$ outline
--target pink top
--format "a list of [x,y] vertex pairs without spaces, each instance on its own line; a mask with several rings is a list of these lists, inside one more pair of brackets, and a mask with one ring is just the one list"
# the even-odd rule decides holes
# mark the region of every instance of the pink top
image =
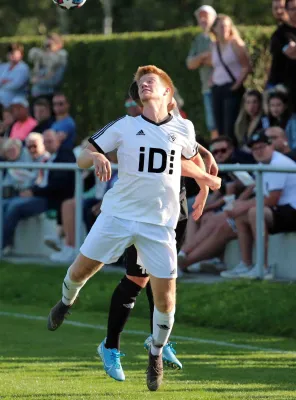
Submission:
[[37,121],[33,118],[29,116],[24,122],[18,121],[13,124],[10,135],[10,138],[19,139],[22,141],[24,141],[28,135],[37,125]]
[[[217,45],[213,44],[212,52],[213,74],[212,80],[214,85],[220,86],[228,83],[232,83],[233,81],[223,65],[220,60],[217,49]],[[220,45],[221,52],[221,56],[224,62],[228,67],[232,73],[232,74],[237,80],[241,74],[242,68],[237,56],[234,51],[231,42],[230,42],[222,49]]]

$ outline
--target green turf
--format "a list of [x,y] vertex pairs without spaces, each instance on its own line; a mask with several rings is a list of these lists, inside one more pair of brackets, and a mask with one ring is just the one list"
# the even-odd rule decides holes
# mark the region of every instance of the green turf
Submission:
[[[148,331],[147,306],[145,296],[141,296],[123,335],[121,350],[127,354],[122,360],[127,379],[125,383],[116,382],[107,377],[96,354],[96,347],[104,337],[108,305],[112,289],[119,280],[119,274],[102,274],[99,281],[95,280],[84,291],[69,320],[92,324],[89,328],[64,325],[56,332],[47,332],[45,320],[28,320],[13,316],[0,316],[0,399],[72,399],[98,400],[107,398],[135,400],[150,399],[185,400],[189,399],[216,400],[276,399],[281,400],[296,399],[296,339],[234,332],[200,327],[182,322],[179,315],[173,333],[184,338],[177,340],[178,356],[185,366],[182,372],[166,370],[164,384],[157,393],[150,393],[145,386],[145,371],[148,357],[142,346],[146,336],[136,331]],[[0,269],[0,312],[16,313],[46,318],[50,307],[57,301],[60,295],[61,283],[65,270],[25,266],[18,267],[6,264]],[[236,348],[209,341],[223,342],[230,344],[255,346],[258,350],[250,350],[238,347]],[[187,287],[188,296],[197,288],[193,285],[182,285],[180,299]],[[100,325],[100,329],[92,327]]]

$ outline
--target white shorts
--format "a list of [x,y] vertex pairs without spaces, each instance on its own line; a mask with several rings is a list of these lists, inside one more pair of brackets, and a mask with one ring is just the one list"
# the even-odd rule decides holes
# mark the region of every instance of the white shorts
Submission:
[[123,219],[111,216],[101,213],[89,233],[80,249],[81,253],[87,258],[100,261],[106,264],[115,263],[124,252],[126,248],[134,244],[137,250],[140,262],[145,268],[147,273],[159,278],[177,278],[177,256],[175,236],[175,232],[173,228]]

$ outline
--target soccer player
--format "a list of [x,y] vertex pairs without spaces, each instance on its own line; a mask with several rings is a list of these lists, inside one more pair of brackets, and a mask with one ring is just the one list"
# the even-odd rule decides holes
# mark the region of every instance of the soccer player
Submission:
[[[125,252],[125,256],[126,274],[114,290],[111,300],[109,311],[107,334],[106,339],[102,342],[98,348],[98,352],[103,362],[106,373],[111,377],[117,380],[125,380],[125,376],[119,359],[120,355],[120,336],[127,322],[131,312],[135,305],[136,299],[142,290],[146,287],[146,291],[150,312],[150,329],[152,334],[153,328],[153,320],[154,302],[149,277],[143,266],[137,265],[137,252],[134,246],[130,246]],[[184,238],[188,216],[186,193],[183,177],[180,184],[180,211],[178,223],[176,229],[176,242],[177,252],[179,252]],[[169,367],[175,369],[182,369],[182,365],[176,356],[176,352],[171,341],[163,346],[162,358],[165,364]],[[135,117],[142,114],[142,105],[138,93],[138,87],[135,81],[130,88],[130,97],[133,101],[132,113],[131,115]],[[144,343],[144,347],[149,351],[151,346],[152,336],[151,334]],[[216,172],[218,170],[213,156],[211,163]],[[211,158],[211,154],[206,151],[206,157]],[[176,105],[172,103],[172,106]]]
[[[143,114],[136,118],[125,116],[108,124],[89,139],[90,143],[78,158],[79,168],[90,168],[93,164],[97,175],[103,182],[111,178],[111,166],[104,154],[117,149],[118,159],[118,179],[112,189],[107,192],[103,200],[100,214],[80,249],[80,253],[68,270],[63,283],[63,298],[51,309],[48,320],[48,328],[53,331],[60,326],[82,287],[105,263],[114,263],[128,246],[134,244],[137,250],[140,264],[144,265],[149,274],[155,305],[153,317],[153,338],[149,355],[147,374],[147,385],[149,390],[154,391],[160,387],[163,378],[162,347],[166,344],[173,326],[175,309],[175,284],[177,273],[177,256],[174,231],[179,213],[179,191],[181,171],[181,156],[190,159],[196,155],[198,151],[193,125],[190,121],[178,119],[168,114],[168,106],[173,96],[173,84],[169,76],[162,70],[154,66],[138,67],[135,77],[139,88],[139,95],[143,105]],[[203,183],[219,187],[218,178],[203,172]]]

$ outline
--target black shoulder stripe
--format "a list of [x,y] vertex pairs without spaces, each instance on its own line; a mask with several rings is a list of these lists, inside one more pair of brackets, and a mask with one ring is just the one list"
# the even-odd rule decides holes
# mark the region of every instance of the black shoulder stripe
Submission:
[[126,117],[124,116],[122,117],[121,117],[116,120],[111,122],[104,127],[93,135],[92,136],[91,138],[94,140],[95,140],[99,137],[109,128],[114,124],[120,120]]
[[99,153],[105,154],[101,147],[91,138],[88,139],[88,140],[90,144],[92,144],[96,149]]

